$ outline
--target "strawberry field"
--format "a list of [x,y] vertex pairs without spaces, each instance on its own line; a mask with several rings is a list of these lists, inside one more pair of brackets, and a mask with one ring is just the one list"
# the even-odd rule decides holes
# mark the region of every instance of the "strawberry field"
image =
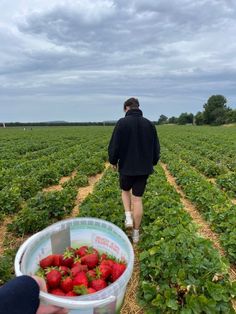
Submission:
[[[139,313],[180,313],[184,314],[211,313],[234,313],[232,300],[236,293],[235,273],[236,251],[236,129],[220,127],[160,126],[158,130],[161,146],[161,161],[150,178],[144,196],[144,215],[142,223],[141,238],[136,250],[140,273],[137,291],[131,296],[138,299]],[[123,229],[124,216],[118,183],[118,174],[110,168],[104,169],[107,158],[107,146],[113,127],[65,127],[35,128],[25,131],[19,128],[0,129],[0,167],[0,213],[2,241],[0,248],[0,283],[2,284],[13,276],[13,262],[15,253],[20,244],[30,235],[59,220],[76,215],[80,217],[91,216],[111,221]],[[164,165],[185,196],[201,215],[205,222],[215,234],[224,253],[223,257],[211,240],[211,236],[204,238],[194,220],[186,210],[174,186],[168,180]],[[103,171],[103,176],[92,191],[79,205],[79,212],[74,212],[77,194],[81,187],[89,185],[89,178]],[[126,301],[122,313],[136,313]],[[68,177],[62,184],[62,177]],[[60,185],[60,189],[52,188]]]

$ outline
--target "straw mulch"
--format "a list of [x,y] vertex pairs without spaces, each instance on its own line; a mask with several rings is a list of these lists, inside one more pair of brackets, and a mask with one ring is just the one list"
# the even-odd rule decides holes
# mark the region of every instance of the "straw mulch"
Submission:
[[[203,218],[197,209],[186,197],[184,193],[180,187],[177,184],[174,177],[170,174],[165,164],[161,163],[161,165],[164,171],[167,178],[167,180],[175,189],[180,195],[182,204],[183,204],[184,208],[190,215],[195,222],[199,227],[199,233],[204,237],[212,241],[213,245],[219,252],[222,256],[225,256],[226,254],[220,243],[219,236],[219,235],[213,232],[208,224]],[[229,271],[229,275],[230,279],[232,282],[236,280],[236,265],[230,265]],[[236,301],[232,300],[232,304],[236,312]]]
[[137,301],[137,294],[139,283],[139,275],[140,273],[138,255],[138,250],[136,246],[134,246],[135,259],[134,263],[134,267],[131,279],[130,280],[127,287],[124,301],[123,306],[120,313],[123,314],[143,314],[144,312],[142,308],[139,305]]

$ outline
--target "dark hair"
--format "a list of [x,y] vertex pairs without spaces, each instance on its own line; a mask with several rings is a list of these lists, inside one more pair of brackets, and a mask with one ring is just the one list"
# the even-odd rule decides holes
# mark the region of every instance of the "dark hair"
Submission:
[[127,107],[130,107],[130,109],[135,109],[139,108],[139,102],[137,98],[130,98],[124,102],[124,109],[125,111]]

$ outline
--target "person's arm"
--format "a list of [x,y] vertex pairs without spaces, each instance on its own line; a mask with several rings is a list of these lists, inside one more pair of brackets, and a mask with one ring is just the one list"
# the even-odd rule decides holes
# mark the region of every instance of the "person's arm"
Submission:
[[29,276],[20,276],[11,280],[4,285],[0,289],[0,314],[35,314],[39,306],[39,286],[35,280]]
[[119,142],[120,140],[119,121],[118,121],[113,131],[108,148],[108,151],[109,161],[111,165],[116,166],[118,162],[119,156]]
[[160,144],[156,129],[155,125],[153,125],[154,136],[153,151],[153,165],[156,165],[158,162],[160,158]]
[[23,275],[15,278],[10,281],[0,288],[0,314],[67,314],[68,310],[51,305],[46,305],[40,304],[39,298],[39,294],[40,290],[47,292],[46,283],[42,278],[35,276],[32,277]]

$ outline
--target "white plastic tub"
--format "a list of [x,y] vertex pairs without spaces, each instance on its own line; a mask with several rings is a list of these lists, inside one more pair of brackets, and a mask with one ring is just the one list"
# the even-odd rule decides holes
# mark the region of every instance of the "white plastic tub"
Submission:
[[38,233],[34,235],[22,244],[17,253],[15,259],[15,272],[18,277],[23,274],[28,275],[33,275],[37,271],[40,259],[52,253],[61,253],[65,247],[66,243],[74,247],[85,245],[92,246],[100,251],[105,252],[114,256],[119,259],[124,260],[127,264],[127,268],[120,278],[106,288],[93,294],[75,297],[61,297],[50,294],[44,292],[40,292],[40,298],[42,303],[57,305],[69,309],[69,314],[108,314],[119,313],[122,305],[127,285],[133,270],[134,258],[134,254],[132,246],[126,234],[119,228],[115,225],[104,220],[93,218],[75,218],[61,221],[50,226]]

